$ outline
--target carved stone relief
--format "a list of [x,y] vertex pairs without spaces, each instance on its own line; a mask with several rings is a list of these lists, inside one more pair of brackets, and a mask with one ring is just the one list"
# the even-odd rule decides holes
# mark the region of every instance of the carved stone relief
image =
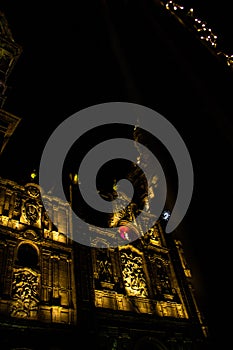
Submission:
[[14,273],[13,281],[12,286],[12,300],[10,314],[13,317],[25,318],[29,318],[33,311],[37,311],[38,307],[39,299],[39,275],[35,272],[27,268],[22,269],[17,269]]
[[123,278],[126,290],[128,295],[133,296],[148,297],[148,293],[146,281],[144,274],[142,263],[142,256],[136,254],[136,253],[129,250],[126,251],[122,250],[121,253],[121,258]]

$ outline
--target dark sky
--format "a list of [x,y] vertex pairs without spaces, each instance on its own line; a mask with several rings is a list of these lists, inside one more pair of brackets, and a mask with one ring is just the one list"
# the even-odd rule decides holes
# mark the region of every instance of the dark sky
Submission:
[[[190,152],[194,169],[195,182],[193,198],[187,213],[176,234],[183,240],[187,253],[187,258],[193,271],[196,292],[213,334],[219,340],[225,340],[232,324],[220,321],[229,316],[224,304],[231,295],[230,283],[232,275],[230,257],[232,194],[233,196],[231,163],[233,146],[232,135],[233,128],[232,115],[232,72],[215,57],[188,31],[166,13],[153,6],[153,1],[113,1],[109,13],[104,6],[104,1],[58,2],[56,6],[44,1],[33,2],[12,0],[8,1],[1,0],[0,9],[5,13],[15,41],[23,47],[23,52],[8,81],[9,89],[8,98],[4,108],[23,119],[4,152],[1,161],[1,175],[23,183],[29,181],[29,171],[38,167],[43,149],[49,136],[60,123],[74,113],[84,108],[100,103],[114,101],[134,102],[145,105],[155,110],[172,122],[183,138]],[[226,53],[233,53],[233,13],[226,2],[199,1],[188,2],[200,17],[207,22],[219,38],[221,47],[226,48]],[[215,331],[221,326],[220,332]]]

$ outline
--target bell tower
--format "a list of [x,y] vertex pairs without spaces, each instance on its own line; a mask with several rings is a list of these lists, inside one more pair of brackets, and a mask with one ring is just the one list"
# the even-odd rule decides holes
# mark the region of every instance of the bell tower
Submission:
[[[28,326],[42,329],[45,335],[49,324],[51,334],[53,329],[60,326],[71,327],[76,324],[76,299],[73,263],[72,232],[69,212],[70,208],[68,203],[64,203],[50,194],[44,198],[53,211],[53,218],[48,217],[41,200],[41,189],[33,180],[23,186],[9,180],[0,178],[0,326],[9,330],[16,324],[22,329]],[[59,222],[60,230],[56,229]],[[16,343],[21,340],[15,338]]]
[[21,46],[16,43],[13,38],[6,19],[4,14],[0,11],[0,156],[3,151],[7,143],[14,132],[20,121],[20,118],[4,110],[3,107],[6,100],[7,94],[7,85],[8,79],[16,63],[22,52]]

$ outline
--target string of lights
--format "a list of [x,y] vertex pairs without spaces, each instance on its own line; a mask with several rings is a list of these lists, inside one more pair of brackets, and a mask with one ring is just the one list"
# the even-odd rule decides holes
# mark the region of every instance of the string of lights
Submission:
[[183,5],[177,3],[172,0],[161,0],[161,4],[173,15],[185,26],[190,30],[195,33],[202,42],[216,55],[223,60],[226,65],[233,70],[233,54],[229,54],[220,49],[219,46],[218,37],[208,25],[205,21],[197,17],[193,8],[186,9]]

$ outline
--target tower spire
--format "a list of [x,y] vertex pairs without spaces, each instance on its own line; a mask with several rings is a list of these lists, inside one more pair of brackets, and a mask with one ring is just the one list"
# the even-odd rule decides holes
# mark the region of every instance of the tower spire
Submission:
[[7,143],[14,132],[20,121],[20,118],[2,109],[4,104],[6,100],[7,84],[8,78],[14,67],[16,62],[21,54],[22,50],[21,46],[15,43],[10,30],[6,19],[4,14],[0,10],[0,155],[1,155]]
[[16,63],[22,52],[22,47],[13,40],[12,34],[9,28],[9,26],[4,14],[0,10],[0,107],[2,108],[6,100],[7,81]]

